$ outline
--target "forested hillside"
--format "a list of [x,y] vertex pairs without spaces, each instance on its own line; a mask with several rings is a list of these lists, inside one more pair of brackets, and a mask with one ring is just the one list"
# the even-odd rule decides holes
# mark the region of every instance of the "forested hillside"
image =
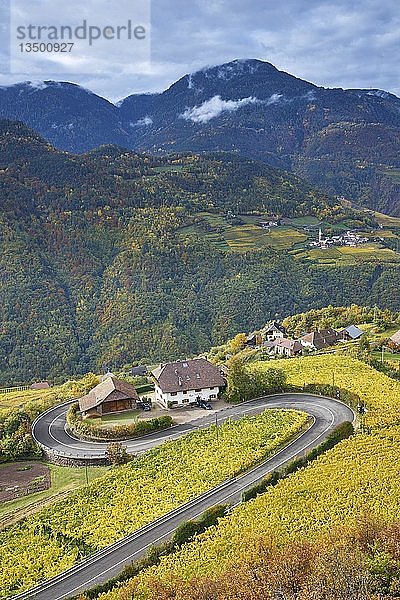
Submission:
[[115,144],[126,148],[154,153],[227,151],[290,170],[329,193],[339,195],[379,211],[400,216],[399,156],[400,140],[400,98],[385,91],[373,89],[332,89],[320,87],[279,70],[268,62],[248,59],[206,68],[184,76],[162,93],[134,94],[115,104],[75,84],[53,81],[21,83],[0,88],[0,117],[21,121],[38,131],[59,148],[75,152],[84,152],[103,144]]
[[239,215],[267,215],[273,213],[285,217],[304,217],[308,215],[335,223],[369,223],[371,216],[355,213],[291,174],[228,154],[201,155],[184,154],[158,158],[132,153],[112,145],[78,156],[59,151],[21,124],[1,121],[0,126],[0,380],[1,386],[46,377],[53,379],[133,362],[165,360],[201,352],[239,332],[263,325],[267,319],[330,304],[377,304],[399,310],[398,265],[369,262],[353,266],[324,268],[312,262],[298,261],[285,251],[266,246],[240,251],[226,251],[195,225],[204,214],[240,219]]

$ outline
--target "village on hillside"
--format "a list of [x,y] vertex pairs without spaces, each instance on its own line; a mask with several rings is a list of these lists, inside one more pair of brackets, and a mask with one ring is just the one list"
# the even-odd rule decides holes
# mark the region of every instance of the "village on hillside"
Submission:
[[354,325],[349,326],[340,330],[330,329],[320,329],[307,333],[296,339],[293,339],[289,337],[285,328],[279,321],[272,321],[259,331],[249,334],[246,339],[246,346],[253,348],[263,348],[270,356],[287,357],[293,357],[302,354],[324,350],[341,342],[353,341],[359,339],[364,335],[363,331]]
[[353,231],[349,230],[342,234],[338,235],[333,235],[330,237],[324,237],[321,227],[319,230],[318,240],[309,243],[309,248],[319,248],[323,250],[326,249],[337,246],[357,247],[370,241],[369,238],[360,235]]
[[[110,414],[138,409],[145,412],[157,410],[162,412],[180,408],[197,408],[201,410],[213,410],[216,402],[221,400],[226,383],[227,368],[225,364],[216,366],[205,357],[199,357],[160,364],[152,369],[142,365],[132,367],[130,375],[134,378],[140,377],[152,385],[152,392],[140,396],[134,386],[124,381],[119,380],[110,372],[103,376],[102,381],[85,396],[79,399],[79,410],[84,418],[95,418]],[[244,346],[250,349],[262,349],[271,358],[293,358],[297,356],[326,351],[341,343],[358,341],[365,335],[364,331],[354,324],[341,329],[317,329],[302,335],[295,339],[288,336],[286,329],[278,320],[272,320],[260,330],[246,335]],[[389,338],[391,350],[400,352],[400,330]]]
[[[80,418],[88,421],[113,419],[112,415],[127,414],[119,418],[127,421],[140,419],[147,420],[164,416],[173,411],[177,418],[177,422],[185,422],[193,420],[193,413],[188,410],[195,408],[200,411],[196,415],[201,416],[201,411],[219,410],[225,405],[224,396],[229,368],[229,362],[233,355],[227,349],[229,345],[213,348],[210,354],[151,366],[143,365],[129,366],[129,372],[115,374],[109,371],[100,377],[100,382],[77,400]],[[335,347],[348,348],[365,336],[366,332],[354,323],[340,329],[328,328],[316,328],[297,337],[291,337],[283,324],[277,320],[271,320],[262,329],[246,334],[237,334],[240,341],[239,351],[248,350],[262,353],[264,359],[294,358],[310,354],[336,352]],[[400,330],[391,335],[379,349],[384,361],[384,350],[394,354],[400,353]],[[4,388],[0,392],[5,393],[29,390],[46,390],[51,387],[48,381],[41,381],[31,385],[17,388]],[[119,417],[115,417],[114,425],[118,425]],[[222,350],[219,356],[212,353]],[[186,410],[176,412],[178,408]]]

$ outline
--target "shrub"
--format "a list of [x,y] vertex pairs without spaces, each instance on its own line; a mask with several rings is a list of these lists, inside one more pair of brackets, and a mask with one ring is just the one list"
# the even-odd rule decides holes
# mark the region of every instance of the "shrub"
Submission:
[[118,442],[112,442],[108,444],[106,451],[106,458],[108,463],[112,465],[120,465],[126,463],[128,460],[127,449]]
[[227,387],[225,396],[228,402],[235,403],[241,402],[265,395],[285,391],[286,389],[286,377],[283,370],[275,368],[269,368],[265,370],[251,370],[246,364],[245,357],[238,355],[230,360],[227,382]]
[[138,437],[157,431],[171,427],[174,423],[170,415],[166,415],[147,420],[139,420],[133,423],[125,425],[119,425],[112,427],[99,427],[96,423],[92,423],[82,418],[79,409],[78,403],[74,403],[68,411],[66,419],[68,427],[74,435],[87,437],[91,439],[121,440]]

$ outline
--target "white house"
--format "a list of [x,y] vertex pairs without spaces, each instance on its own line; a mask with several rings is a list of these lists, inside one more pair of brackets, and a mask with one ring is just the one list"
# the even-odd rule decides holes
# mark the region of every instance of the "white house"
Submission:
[[284,326],[279,322],[274,320],[269,322],[261,331],[262,336],[265,341],[272,341],[281,338],[286,338],[286,330]]
[[201,402],[208,402],[216,399],[221,390],[225,385],[225,381],[219,369],[203,358],[182,361],[178,361],[173,363],[163,364],[152,371],[152,375],[155,381],[155,393],[156,401],[166,408],[197,404]]
[[298,341],[287,338],[278,338],[271,341],[264,342],[264,346],[270,354],[274,354],[278,356],[292,357],[302,353],[303,347]]

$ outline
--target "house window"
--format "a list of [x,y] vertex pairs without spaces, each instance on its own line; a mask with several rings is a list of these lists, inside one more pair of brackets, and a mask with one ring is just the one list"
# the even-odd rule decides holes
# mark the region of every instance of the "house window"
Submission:
[[183,395],[187,395],[188,393],[188,391],[183,391]]
[[202,391],[202,389],[195,389],[195,392],[198,393]]
[[177,392],[171,392],[170,395],[172,396],[176,396],[177,394]]

